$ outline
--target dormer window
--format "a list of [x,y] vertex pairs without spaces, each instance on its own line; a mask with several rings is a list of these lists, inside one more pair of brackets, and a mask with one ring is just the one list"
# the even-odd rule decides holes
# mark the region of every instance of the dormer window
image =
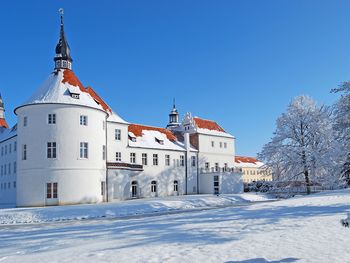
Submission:
[[130,139],[132,142],[136,142],[136,137],[132,132],[128,132],[129,141]]
[[79,94],[71,94],[71,97],[75,99],[79,99]]
[[155,137],[155,141],[162,145],[164,145],[164,140],[159,138]]

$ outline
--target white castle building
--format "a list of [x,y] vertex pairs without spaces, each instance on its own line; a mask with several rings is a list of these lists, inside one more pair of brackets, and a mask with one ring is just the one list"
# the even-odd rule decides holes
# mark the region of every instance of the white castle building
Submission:
[[234,168],[235,138],[226,132],[216,122],[202,119],[187,113],[181,123],[175,104],[169,115],[169,123],[166,128],[161,128],[128,123],[112,110],[91,87],[85,88],[72,71],[72,60],[68,43],[64,31],[63,17],[61,14],[61,26],[59,42],[56,47],[55,66],[54,70],[40,88],[26,101],[13,111],[17,116],[17,124],[9,129],[4,116],[4,105],[0,95],[0,147],[1,151],[0,162],[1,176],[0,203],[16,204],[18,206],[38,206],[106,202],[136,198],[192,194],[209,194],[236,193],[243,190],[241,173]]

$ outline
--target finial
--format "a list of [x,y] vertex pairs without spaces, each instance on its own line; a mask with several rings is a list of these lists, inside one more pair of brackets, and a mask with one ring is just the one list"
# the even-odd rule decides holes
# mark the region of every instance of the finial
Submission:
[[175,103],[175,96],[173,99],[173,109],[175,109],[176,108]]
[[61,25],[63,25],[63,20],[64,10],[65,9],[61,8],[57,11],[59,11],[61,21]]

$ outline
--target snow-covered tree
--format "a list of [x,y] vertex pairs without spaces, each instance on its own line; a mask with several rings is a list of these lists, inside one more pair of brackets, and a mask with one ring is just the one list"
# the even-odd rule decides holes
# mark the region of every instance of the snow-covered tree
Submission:
[[310,187],[312,180],[323,181],[329,177],[336,162],[334,158],[337,155],[333,152],[334,146],[334,138],[330,108],[323,106],[318,107],[314,100],[307,96],[298,96],[289,105],[286,112],[281,115],[277,120],[276,125],[276,130],[271,141],[264,146],[258,157],[273,169],[275,180],[292,182],[295,181],[304,181],[306,186],[308,195],[311,191]]

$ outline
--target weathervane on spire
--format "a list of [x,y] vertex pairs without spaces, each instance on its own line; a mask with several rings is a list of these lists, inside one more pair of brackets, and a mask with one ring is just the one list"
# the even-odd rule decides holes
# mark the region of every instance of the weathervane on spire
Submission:
[[65,9],[61,8],[57,11],[59,11],[61,21],[61,25],[63,25],[63,20],[64,10]]

